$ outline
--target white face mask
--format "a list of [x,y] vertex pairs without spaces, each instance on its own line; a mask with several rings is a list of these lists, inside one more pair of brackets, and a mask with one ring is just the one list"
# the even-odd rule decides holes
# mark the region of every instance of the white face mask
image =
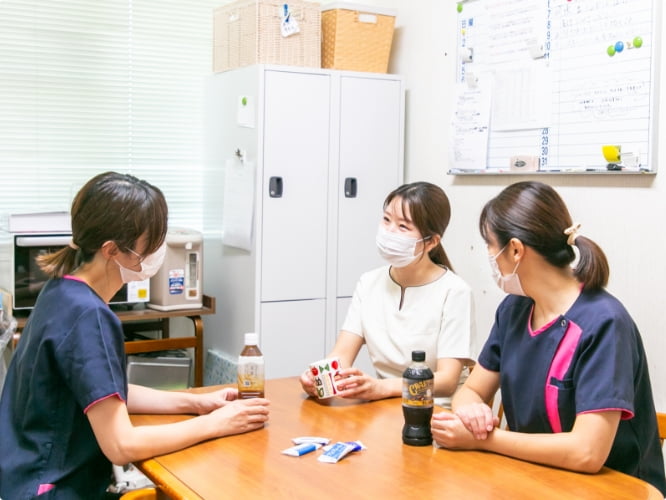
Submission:
[[496,255],[488,255],[493,279],[496,283],[504,292],[515,295],[526,296],[522,288],[519,277],[516,272],[520,262],[517,263],[512,273],[505,276],[502,275],[496,260],[497,258],[508,246],[504,246]]
[[117,260],[115,261],[119,267],[121,276],[123,283],[128,283],[134,281],[143,281],[155,275],[163,263],[166,253],[167,244],[165,241],[162,246],[152,254],[145,257],[141,264],[141,271],[136,271],[122,266]]
[[378,231],[376,238],[377,247],[380,255],[386,262],[395,267],[404,267],[412,263],[420,255],[415,255],[416,244],[430,237],[421,239],[413,238],[390,232],[380,225]]

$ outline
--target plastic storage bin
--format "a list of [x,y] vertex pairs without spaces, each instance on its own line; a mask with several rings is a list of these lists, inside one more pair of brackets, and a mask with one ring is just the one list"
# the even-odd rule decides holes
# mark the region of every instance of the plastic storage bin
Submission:
[[342,70],[387,73],[394,30],[396,11],[379,7],[373,7],[343,2],[337,2],[322,5],[322,67]]
[[161,351],[127,356],[127,373],[129,383],[165,390],[184,389],[189,387],[190,375],[192,362],[183,349],[175,351]]
[[[213,72],[219,72],[258,63],[314,67],[321,68],[321,7],[319,3],[302,1],[252,0],[241,0],[214,9],[214,19]],[[297,23],[300,31],[286,37],[282,35],[281,29],[282,15],[287,4],[291,16]]]

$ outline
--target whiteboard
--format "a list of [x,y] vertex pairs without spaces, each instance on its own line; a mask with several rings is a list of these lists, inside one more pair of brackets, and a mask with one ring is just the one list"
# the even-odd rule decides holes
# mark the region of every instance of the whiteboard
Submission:
[[450,173],[475,172],[501,172],[511,170],[511,158],[516,156],[536,160],[538,170],[549,172],[607,171],[608,162],[602,153],[602,145],[619,145],[621,150],[621,162],[617,162],[625,171],[656,172],[653,156],[656,141],[657,87],[657,65],[659,0],[469,0],[458,4],[456,82],[454,112],[452,120]]

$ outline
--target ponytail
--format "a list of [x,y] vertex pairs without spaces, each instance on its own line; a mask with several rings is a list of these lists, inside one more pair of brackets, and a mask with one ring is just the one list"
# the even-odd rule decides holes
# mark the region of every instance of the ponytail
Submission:
[[607,259],[604,253],[596,243],[588,238],[578,235],[574,243],[579,252],[579,259],[574,271],[575,277],[584,285],[584,290],[593,290],[605,288],[607,285],[609,277],[609,267]]
[[452,271],[454,271],[449,259],[441,243],[436,246],[430,250],[429,254],[428,254],[433,263],[443,266]]
[[81,251],[80,249],[75,249],[70,246],[66,246],[58,251],[38,256],[35,260],[42,271],[50,278],[59,278],[74,271],[80,263],[80,258],[77,259]]

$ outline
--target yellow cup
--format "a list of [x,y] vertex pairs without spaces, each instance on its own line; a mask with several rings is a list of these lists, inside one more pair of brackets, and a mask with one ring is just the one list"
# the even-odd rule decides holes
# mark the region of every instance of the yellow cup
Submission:
[[603,155],[607,162],[612,163],[617,163],[621,161],[621,145],[602,145],[602,151]]

